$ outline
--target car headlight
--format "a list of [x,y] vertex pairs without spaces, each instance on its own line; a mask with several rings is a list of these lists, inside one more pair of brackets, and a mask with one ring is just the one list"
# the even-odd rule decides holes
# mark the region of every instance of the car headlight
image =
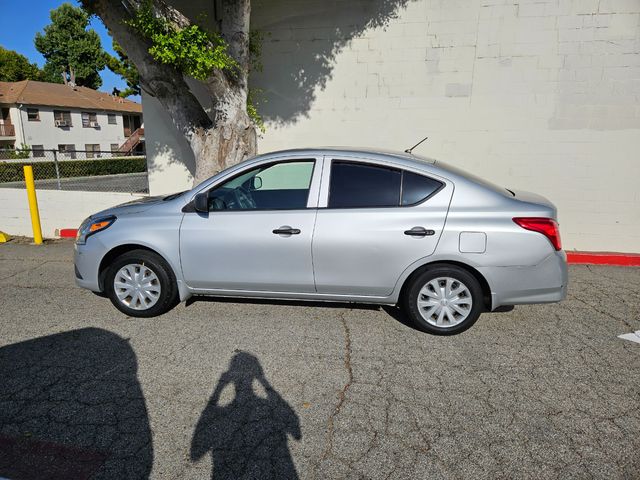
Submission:
[[106,216],[108,217],[93,218],[95,219],[89,218],[84,221],[79,228],[76,237],[76,244],[84,245],[88,237],[105,229],[112,225],[116,221],[116,216]]

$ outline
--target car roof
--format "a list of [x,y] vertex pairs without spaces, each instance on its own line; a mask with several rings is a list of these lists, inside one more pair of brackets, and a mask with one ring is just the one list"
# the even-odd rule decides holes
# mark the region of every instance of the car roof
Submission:
[[460,184],[472,185],[476,188],[493,191],[502,195],[506,192],[504,188],[456,167],[431,158],[416,154],[383,149],[369,148],[339,147],[318,147],[316,148],[301,148],[284,150],[266,153],[253,158],[253,160],[262,160],[281,157],[307,155],[311,157],[316,157],[322,155],[328,155],[334,157],[356,157],[391,162],[400,167],[406,167],[420,170],[446,178]]
[[[396,151],[377,148],[331,147],[315,147],[313,148],[295,148],[264,153],[248,159],[222,172],[228,174],[252,164],[265,161],[282,159],[288,157],[302,157],[307,156],[311,158],[322,156],[329,156],[339,159],[367,159],[384,162],[400,168],[404,167],[422,171],[454,182],[460,185],[464,184],[503,194],[503,188],[447,164],[425,156]],[[196,186],[193,190],[200,191],[216,181],[220,177],[217,175]]]
[[345,156],[363,156],[371,158],[388,159],[390,156],[394,160],[404,163],[408,166],[423,166],[425,163],[433,165],[435,160],[428,157],[391,150],[376,148],[333,147],[317,147],[313,148],[300,148],[283,150],[265,153],[253,158],[256,159],[262,159],[274,157],[293,155],[305,155],[316,156],[320,155]]

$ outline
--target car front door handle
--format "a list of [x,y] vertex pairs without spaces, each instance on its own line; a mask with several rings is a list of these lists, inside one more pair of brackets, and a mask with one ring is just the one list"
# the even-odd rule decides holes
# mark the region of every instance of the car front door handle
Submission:
[[416,226],[409,230],[405,230],[404,233],[405,235],[417,237],[431,236],[435,234],[435,231],[430,229],[426,229],[423,227]]
[[284,235],[296,235],[301,233],[300,229],[293,228],[285,225],[273,230],[272,232],[273,234]]

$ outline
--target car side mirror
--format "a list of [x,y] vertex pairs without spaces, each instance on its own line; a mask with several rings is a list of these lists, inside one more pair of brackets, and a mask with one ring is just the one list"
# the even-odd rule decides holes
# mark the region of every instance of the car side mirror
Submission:
[[263,183],[261,177],[255,176],[250,180],[252,181],[251,188],[253,190],[257,190],[261,188]]
[[208,192],[203,192],[205,193],[200,193],[196,195],[193,201],[194,211],[202,213],[209,213],[208,196],[209,198]]

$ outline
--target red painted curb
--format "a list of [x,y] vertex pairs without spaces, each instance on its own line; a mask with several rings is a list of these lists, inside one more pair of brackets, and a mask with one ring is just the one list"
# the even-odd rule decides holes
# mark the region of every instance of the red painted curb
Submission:
[[62,238],[75,238],[77,234],[77,229],[60,229],[59,232],[59,236]]
[[573,264],[613,265],[616,266],[640,266],[640,254],[608,252],[566,252],[568,263]]

